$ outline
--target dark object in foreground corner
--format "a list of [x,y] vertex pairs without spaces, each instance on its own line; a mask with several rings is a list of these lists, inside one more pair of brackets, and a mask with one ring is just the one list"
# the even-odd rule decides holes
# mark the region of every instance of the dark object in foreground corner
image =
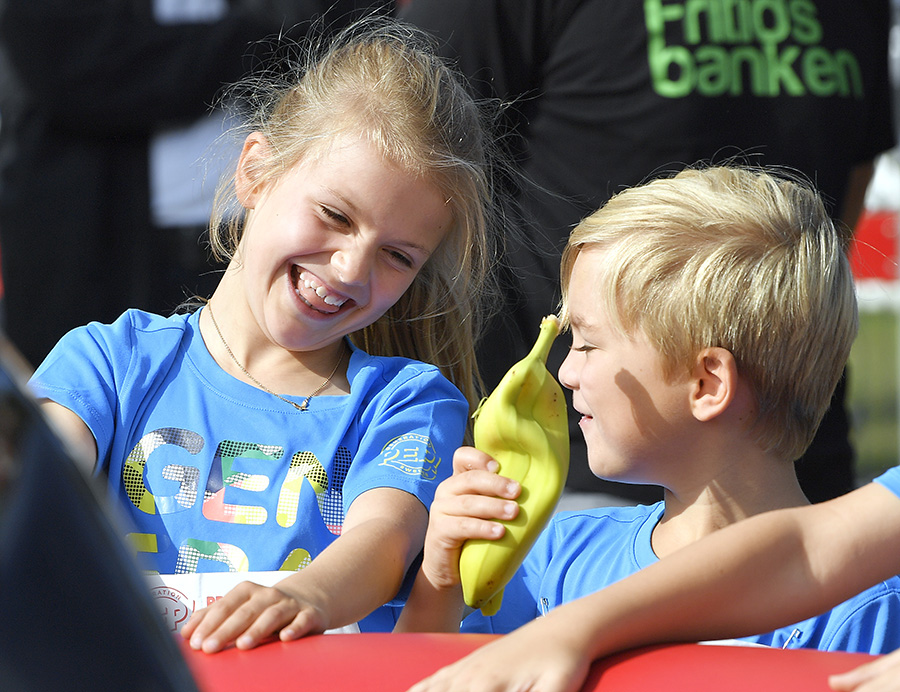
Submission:
[[35,401],[24,390],[27,373],[16,350],[0,334],[0,688],[19,692],[67,690],[158,692],[198,690],[176,642],[156,610],[142,576],[100,498],[45,421]]

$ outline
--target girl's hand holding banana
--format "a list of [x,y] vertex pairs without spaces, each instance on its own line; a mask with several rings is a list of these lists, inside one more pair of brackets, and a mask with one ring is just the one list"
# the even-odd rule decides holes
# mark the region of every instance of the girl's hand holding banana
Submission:
[[474,442],[476,447],[491,456],[499,465],[499,473],[518,481],[522,489],[518,498],[519,512],[514,520],[506,521],[504,534],[490,541],[475,539],[468,541],[461,549],[459,567],[465,603],[471,607],[480,609],[485,616],[492,616],[499,610],[505,586],[521,564],[537,537],[549,520],[563,490],[569,465],[569,441],[565,399],[561,387],[545,366],[549,351],[560,330],[559,318],[551,314],[542,320],[537,340],[527,356],[512,366],[494,390],[474,414]]
[[517,499],[521,492],[521,484],[497,474],[498,462],[485,453],[471,447],[461,447],[454,454],[453,466],[454,474],[439,485],[431,507],[424,549],[424,558],[409,598],[394,631],[433,632],[457,632],[466,611],[459,571],[460,552],[464,543],[470,539],[494,540],[503,536],[507,529],[501,522],[513,519],[520,513]]
[[520,483],[497,475],[498,463],[487,454],[472,447],[460,447],[454,455],[453,464],[454,474],[438,486],[431,509],[425,544],[422,571],[429,582],[439,589],[455,589],[461,599],[459,567],[460,552],[464,543],[470,539],[496,540],[504,535],[506,529],[500,520],[510,520],[518,516],[519,508],[516,500],[521,490]]
[[454,455],[452,476],[439,485],[431,508],[422,566],[395,631],[457,631],[467,605],[491,616],[499,609],[504,587],[551,516],[563,488],[568,468],[568,430],[562,389],[545,367],[550,346],[559,333],[559,322],[554,315],[544,319],[535,345],[527,357],[515,364],[475,414],[474,438],[478,448],[461,447]]

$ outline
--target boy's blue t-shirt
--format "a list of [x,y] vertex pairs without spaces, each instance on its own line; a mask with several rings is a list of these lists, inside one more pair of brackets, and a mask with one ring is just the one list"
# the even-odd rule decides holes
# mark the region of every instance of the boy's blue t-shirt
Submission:
[[344,517],[354,499],[371,488],[386,487],[407,491],[429,508],[439,482],[451,474],[453,452],[462,441],[469,408],[463,396],[435,367],[407,359],[373,357],[353,346],[348,368],[351,394],[314,397],[303,412],[268,393],[236,379],[220,368],[208,351],[198,329],[199,312],[165,318],[132,309],[111,325],[91,324],[66,334],[40,367],[30,383],[35,394],[55,401],[77,413],[92,431],[98,446],[98,474],[105,474],[110,494],[119,500],[131,528],[131,537],[152,570],[165,574],[189,572],[295,570],[306,565],[340,535]]
[[881,475],[874,479],[874,482],[881,484],[900,498],[900,466],[896,466],[887,470]]
[[[651,546],[652,531],[664,514],[664,502],[646,506],[609,507],[580,511],[562,512],[556,515],[538,539],[519,570],[505,589],[500,612],[486,619],[478,610],[467,617],[462,626],[464,632],[507,633],[559,605],[587,595],[630,575],[658,560]],[[863,592],[825,614],[767,634],[743,638],[743,640],[775,647],[804,648],[873,653],[886,653],[900,647],[900,578],[895,577]]]

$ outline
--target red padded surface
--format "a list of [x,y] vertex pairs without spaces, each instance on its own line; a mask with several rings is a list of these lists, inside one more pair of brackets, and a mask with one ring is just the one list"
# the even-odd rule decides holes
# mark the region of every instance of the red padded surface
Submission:
[[[341,692],[347,690],[374,692],[401,692],[419,680],[491,640],[492,635],[402,634],[336,634],[315,636],[288,643],[273,641],[248,652],[231,649],[211,655],[194,652],[184,645],[185,656],[202,692],[269,692],[294,689],[309,692]],[[644,648],[595,663],[582,692],[828,692],[827,675],[845,671],[873,658],[862,654],[831,653],[808,650],[783,650],[751,647],[683,644]]]

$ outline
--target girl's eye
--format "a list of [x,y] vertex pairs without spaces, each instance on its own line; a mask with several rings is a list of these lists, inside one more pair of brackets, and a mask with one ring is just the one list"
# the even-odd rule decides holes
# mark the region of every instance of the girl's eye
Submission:
[[337,222],[345,225],[349,225],[348,219],[342,214],[326,206],[322,205],[321,204],[320,208],[324,216],[328,217],[328,218]]
[[411,258],[405,254],[401,252],[394,250],[388,250],[388,252],[393,261],[394,261],[406,268],[411,268],[414,266]]

